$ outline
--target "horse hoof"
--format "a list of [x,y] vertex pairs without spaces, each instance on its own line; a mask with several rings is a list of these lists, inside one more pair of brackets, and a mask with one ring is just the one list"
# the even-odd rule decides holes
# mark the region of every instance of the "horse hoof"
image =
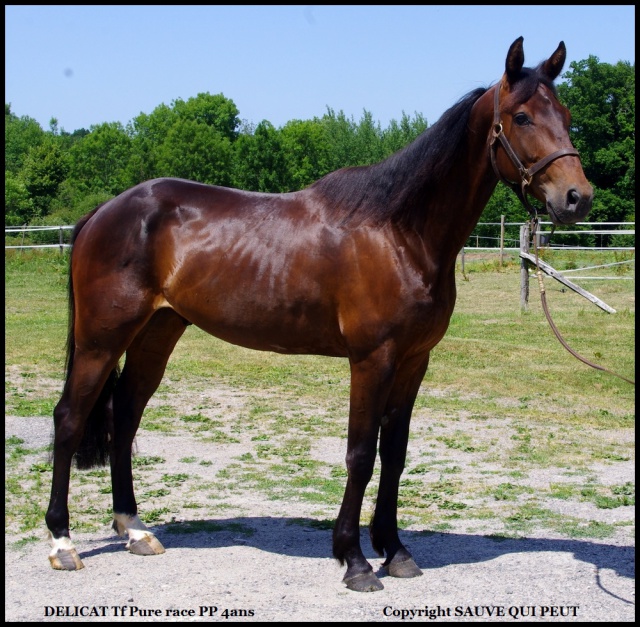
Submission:
[[373,572],[369,571],[370,572],[360,573],[348,578],[346,576],[343,580],[348,589],[358,592],[372,592],[382,590],[384,586]]
[[158,541],[156,537],[152,535],[148,535],[134,541],[129,542],[126,548],[133,554],[146,556],[147,555],[157,555],[165,553],[165,550],[162,544]]
[[419,576],[423,574],[420,568],[416,564],[412,557],[408,557],[401,559],[394,557],[389,564],[383,564],[383,566],[387,571],[390,576],[398,578],[411,578]]
[[70,571],[84,569],[84,565],[75,549],[60,549],[54,554],[49,556],[50,563],[53,569]]

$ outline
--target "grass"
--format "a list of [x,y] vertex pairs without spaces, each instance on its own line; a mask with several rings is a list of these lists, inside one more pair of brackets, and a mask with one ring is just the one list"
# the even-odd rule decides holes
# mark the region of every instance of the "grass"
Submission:
[[[401,481],[399,501],[400,526],[443,531],[467,524],[482,532],[518,536],[543,528],[568,537],[609,537],[630,522],[610,524],[559,514],[545,505],[554,502],[584,503],[600,512],[636,504],[634,482],[607,485],[598,480],[598,468],[634,460],[633,438],[635,399],[632,385],[581,364],[558,344],[544,317],[533,280],[528,310],[520,311],[519,266],[513,259],[502,265],[467,253],[465,278],[458,271],[458,302],[445,338],[432,352],[431,364],[415,405],[406,469]],[[198,474],[210,471],[211,461],[195,457],[190,450],[179,449],[184,472],[163,471],[164,458],[154,455],[134,457],[134,472],[143,518],[149,524],[171,521],[186,510],[198,509],[198,518],[214,517],[227,506],[226,494],[257,494],[280,505],[284,516],[290,501],[306,503],[321,527],[338,513],[346,478],[344,464],[324,460],[322,442],[337,440],[345,459],[350,370],[347,361],[315,356],[288,356],[252,351],[224,343],[190,326],[173,353],[164,380],[143,416],[142,430],[169,435],[186,434],[212,447],[242,445],[241,450],[213,481]],[[66,334],[66,262],[58,252],[6,254],[5,402],[7,414],[24,417],[50,416],[61,392]],[[635,281],[593,281],[584,286],[618,311],[609,315],[547,277],[547,298],[553,319],[569,344],[588,359],[631,378],[634,371]],[[16,436],[5,439],[5,529],[18,530],[20,543],[32,542],[34,530],[42,530],[51,472],[46,449],[30,449]],[[77,530],[94,531],[110,520],[110,489],[107,469],[72,472],[71,516]],[[576,251],[543,258],[557,269],[607,262]],[[362,523],[367,524],[375,499],[380,470],[377,465],[363,505]],[[174,533],[216,530],[215,523],[191,521]],[[532,488],[532,475],[545,471],[550,479]]]

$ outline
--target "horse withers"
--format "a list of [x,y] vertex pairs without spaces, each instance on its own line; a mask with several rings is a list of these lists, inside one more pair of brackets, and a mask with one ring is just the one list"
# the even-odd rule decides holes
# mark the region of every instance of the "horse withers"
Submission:
[[133,487],[131,449],[145,406],[161,381],[168,359],[189,323],[228,342],[258,350],[348,358],[351,380],[346,463],[348,474],[343,500],[333,531],[333,554],[346,568],[343,582],[354,591],[374,591],[383,587],[360,548],[359,525],[363,496],[372,475],[379,441],[381,473],[369,538],[390,576],[407,578],[423,574],[397,534],[398,485],[405,462],[411,413],[433,349],[446,333],[456,298],[455,260],[500,179],[507,182],[531,210],[528,194],[541,203],[555,225],[582,221],[590,209],[593,194],[569,137],[569,112],[558,100],[553,84],[567,57],[564,44],[534,69],[525,67],[522,37],[509,47],[504,75],[496,85],[471,91],[409,145],[377,164],[335,170],[301,191],[279,194],[255,193],[172,178],[151,179],[124,192],[83,217],[74,229],[69,282],[70,313],[66,381],[55,411],[52,493],[46,519],[53,547],[49,557],[53,569],[73,570],[84,567],[69,535],[68,493],[72,458],[81,467],[110,462],[115,529],[128,537],[127,549],[143,555],[164,553],[163,546],[140,520]]

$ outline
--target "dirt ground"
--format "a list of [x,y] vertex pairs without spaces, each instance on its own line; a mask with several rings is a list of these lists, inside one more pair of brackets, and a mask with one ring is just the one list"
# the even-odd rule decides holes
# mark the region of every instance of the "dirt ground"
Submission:
[[[70,573],[50,569],[43,522],[42,541],[15,545],[21,534],[5,534],[5,621],[13,622],[276,621],[280,622],[441,621],[508,621],[627,622],[635,621],[634,538],[629,527],[619,527],[615,536],[605,539],[568,539],[542,528],[521,538],[490,537],[491,528],[471,533],[463,527],[432,533],[413,525],[400,534],[424,574],[416,579],[395,579],[385,575],[381,559],[371,549],[366,528],[362,528],[362,547],[385,587],[376,593],[353,593],[341,582],[344,570],[331,556],[331,529],[318,524],[314,508],[301,500],[273,500],[258,492],[243,491],[230,494],[214,517],[186,511],[184,515],[210,527],[208,531],[174,534],[170,522],[149,525],[167,550],[163,555],[143,557],[130,554],[106,524],[99,533],[72,533],[85,569]],[[175,436],[141,430],[138,436],[138,454],[163,456],[162,474],[183,469],[179,460],[186,450],[195,456],[208,455],[216,462],[198,470],[208,482],[242,450],[243,443],[206,444],[189,434]],[[51,429],[50,419],[6,417],[5,435],[23,439],[27,448],[47,445]],[[634,464],[632,460],[594,468],[603,484],[634,480]],[[572,514],[609,522],[633,518],[633,507],[599,510],[585,502]],[[345,452],[341,438],[327,438],[313,452],[314,457],[342,462]],[[173,501],[181,498],[179,486],[170,494]]]

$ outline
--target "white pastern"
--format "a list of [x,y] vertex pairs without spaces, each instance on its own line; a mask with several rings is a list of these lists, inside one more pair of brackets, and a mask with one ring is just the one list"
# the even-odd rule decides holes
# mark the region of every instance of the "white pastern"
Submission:
[[117,531],[120,536],[122,536],[126,533],[130,541],[126,544],[128,549],[131,542],[136,542],[145,538],[153,538],[155,537],[151,531],[147,528],[137,515],[132,516],[124,514],[114,514],[114,519],[117,527]]
[[54,538],[49,531],[49,542],[52,547],[52,551],[50,552],[50,556],[53,557],[60,552],[76,550],[69,537],[64,536],[60,538]]

